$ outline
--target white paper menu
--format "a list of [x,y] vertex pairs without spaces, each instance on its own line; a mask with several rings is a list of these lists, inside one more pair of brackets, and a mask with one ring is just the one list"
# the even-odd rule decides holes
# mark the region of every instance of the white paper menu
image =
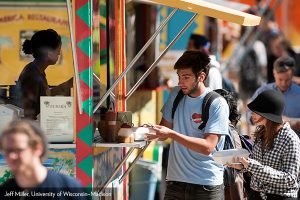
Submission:
[[50,97],[48,96],[41,96],[40,99],[40,120],[41,126],[45,131],[48,142],[73,142],[74,136],[74,114],[73,97],[57,96]]

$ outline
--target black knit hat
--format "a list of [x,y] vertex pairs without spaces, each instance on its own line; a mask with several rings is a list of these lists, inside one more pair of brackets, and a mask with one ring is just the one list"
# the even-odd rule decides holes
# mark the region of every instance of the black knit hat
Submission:
[[271,121],[278,123],[282,123],[282,115],[284,108],[284,100],[283,96],[280,92],[273,90],[266,90],[258,95],[252,102],[247,105],[250,110],[258,114]]

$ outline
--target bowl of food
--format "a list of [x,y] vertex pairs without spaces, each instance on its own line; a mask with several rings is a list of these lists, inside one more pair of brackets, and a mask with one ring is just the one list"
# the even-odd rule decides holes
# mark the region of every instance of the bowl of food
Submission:
[[118,142],[123,143],[130,143],[134,142],[134,136],[133,127],[130,125],[126,123],[123,123],[120,128],[118,132]]

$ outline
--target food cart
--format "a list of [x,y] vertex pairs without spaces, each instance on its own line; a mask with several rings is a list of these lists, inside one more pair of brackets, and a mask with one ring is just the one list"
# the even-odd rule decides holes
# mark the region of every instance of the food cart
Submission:
[[[254,26],[259,24],[261,18],[202,0],[188,0],[184,1],[174,0],[138,0],[126,2],[135,3],[146,3],[155,6],[159,5],[172,7],[173,11],[160,24],[150,38],[130,62],[126,62],[126,54],[125,1],[114,0],[98,1],[78,0],[68,1],[58,1],[42,3],[32,2],[28,4],[20,3],[19,8],[27,8],[33,5],[37,6],[33,12],[42,11],[47,7],[53,7],[52,11],[33,15],[28,14],[11,16],[0,18],[0,27],[2,21],[11,22],[26,20],[37,21],[41,24],[33,29],[46,28],[45,21],[61,26],[59,30],[66,36],[67,46],[63,51],[63,55],[69,57],[68,64],[64,63],[68,73],[61,73],[61,67],[51,72],[53,77],[60,76],[64,79],[69,76],[75,76],[74,88],[71,93],[74,121],[73,128],[74,138],[70,141],[51,144],[50,148],[63,154],[70,153],[76,157],[67,163],[77,162],[70,166],[76,168],[72,172],[82,183],[84,187],[94,191],[100,196],[108,196],[104,198],[123,199],[128,199],[128,190],[126,177],[136,162],[142,155],[149,145],[147,141],[136,142],[127,144],[123,143],[106,143],[94,141],[94,122],[95,114],[103,104],[108,103],[107,98],[114,99],[115,105],[114,112],[125,112],[127,107],[126,102],[156,66],[166,53],[176,42],[184,32],[193,22],[199,14],[225,20],[247,26]],[[180,9],[188,11],[193,13],[192,17],[187,21],[179,32],[147,69],[147,70],[127,92],[126,85],[126,75],[133,67],[137,61],[155,39],[175,13]],[[99,99],[93,106],[93,89],[96,84],[100,85],[101,92],[101,84],[108,86],[104,94],[100,95]],[[106,69],[98,69],[98,75],[93,66],[94,58],[105,54]],[[8,45],[8,48],[16,49],[20,45],[22,37],[28,37],[29,33],[20,31],[20,37],[16,36],[20,42],[13,45]],[[4,72],[14,74],[9,83],[1,83],[1,85],[13,85],[21,69],[11,72]],[[104,5],[106,14],[102,15],[100,8],[95,15],[94,3],[98,6]],[[60,11],[65,11],[61,20],[54,12],[55,8]],[[94,31],[94,21],[99,25],[99,32]],[[50,98],[43,101],[46,108],[51,102]],[[131,155],[135,155],[129,167],[127,161]],[[94,45],[93,39],[99,37],[98,47]],[[95,54],[93,49],[99,47],[100,51]],[[56,84],[60,81],[54,78],[52,85]],[[1,6],[14,7],[13,3]],[[23,61],[15,65],[25,66]],[[107,190],[108,185],[112,188],[117,190]],[[52,103],[57,103],[58,99],[54,98]],[[57,167],[65,164],[55,163]],[[4,36],[10,41],[8,34]],[[4,64],[6,59],[1,59]],[[65,9],[61,8],[64,3]],[[106,72],[105,77],[101,77]],[[56,160],[54,155],[52,159]],[[134,152],[136,148],[138,152]]]

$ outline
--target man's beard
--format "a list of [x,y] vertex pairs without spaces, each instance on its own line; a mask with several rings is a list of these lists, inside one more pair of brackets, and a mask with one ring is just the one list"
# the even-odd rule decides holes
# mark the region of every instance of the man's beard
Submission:
[[187,95],[189,95],[197,91],[198,90],[198,86],[199,80],[198,80],[196,81],[195,82],[195,83],[192,89],[188,91]]

